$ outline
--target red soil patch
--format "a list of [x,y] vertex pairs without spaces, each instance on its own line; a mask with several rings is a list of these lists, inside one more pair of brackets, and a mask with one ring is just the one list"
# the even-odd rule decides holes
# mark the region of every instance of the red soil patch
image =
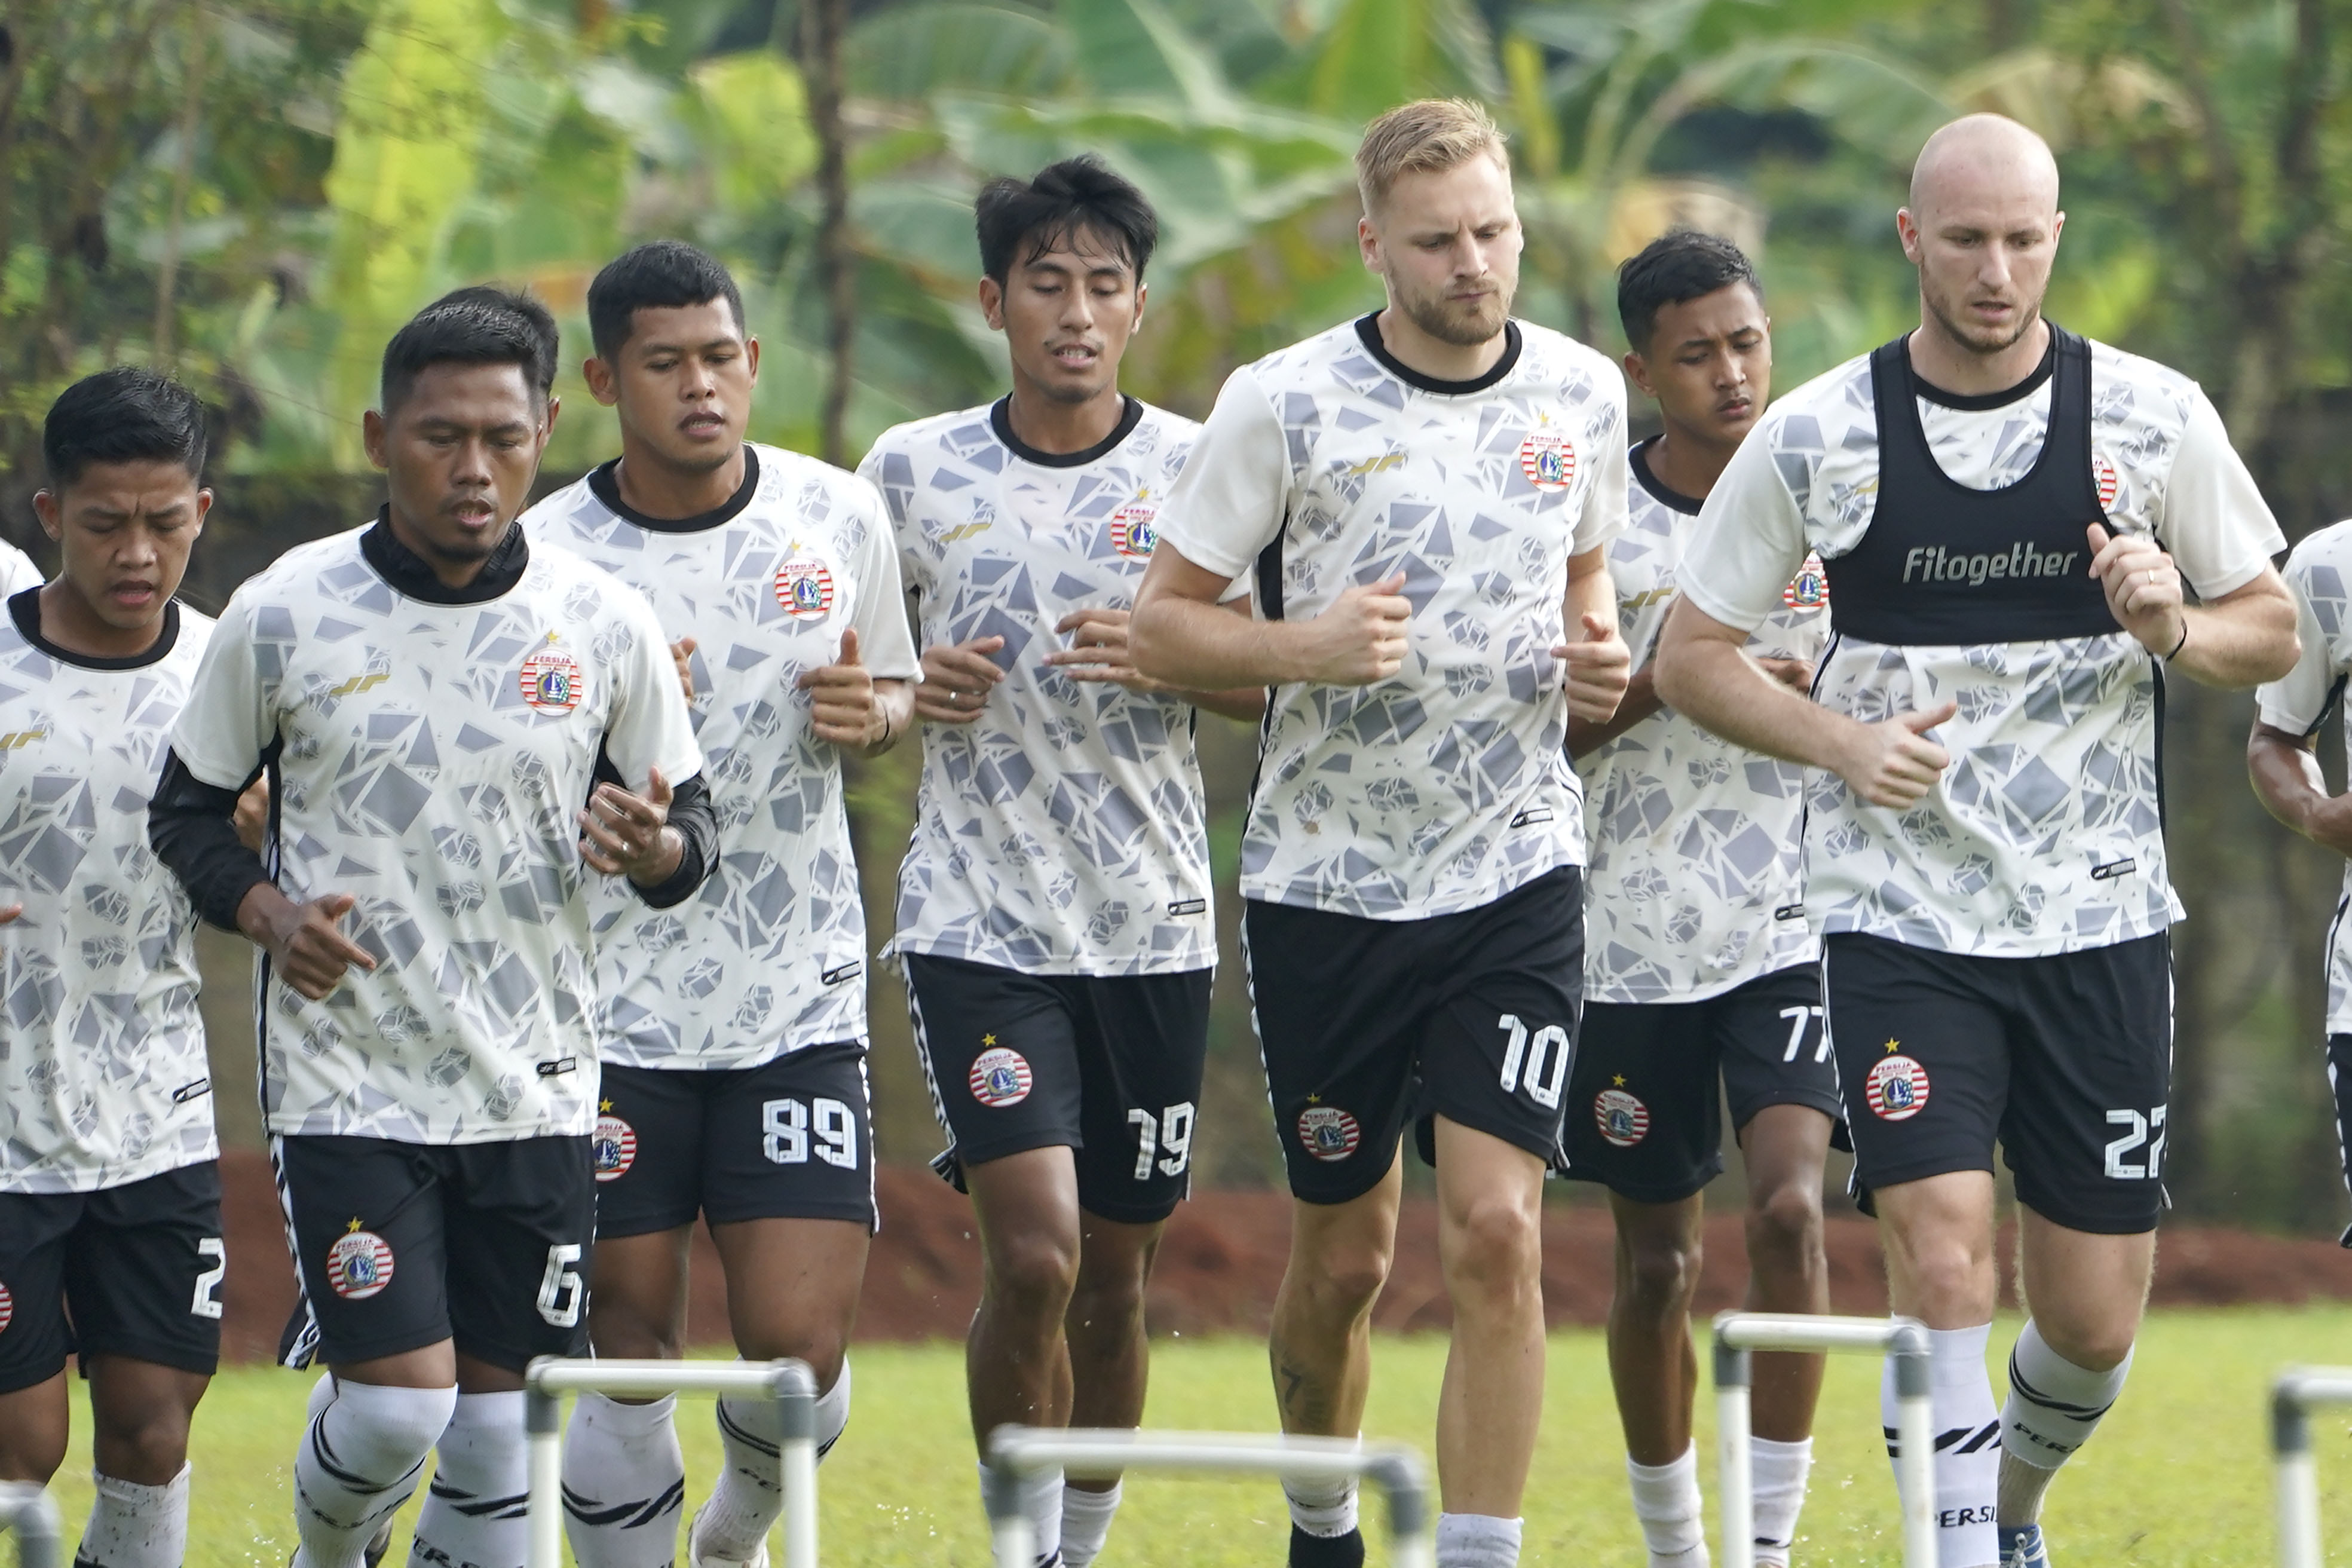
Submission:
[[[980,1256],[968,1202],[923,1167],[883,1167],[877,1183],[885,1224],[869,1259],[857,1334],[871,1341],[961,1337],[980,1291]],[[1262,1331],[1287,1253],[1290,1202],[1282,1193],[1226,1191],[1199,1193],[1171,1221],[1159,1257],[1149,1308],[1154,1332]],[[2153,1299],[2159,1306],[2352,1300],[2352,1255],[2330,1241],[2285,1239],[2221,1229],[2180,1226],[2164,1232]],[[223,1156],[230,1269],[226,1282],[225,1352],[232,1361],[270,1358],[295,1298],[278,1205],[266,1157],[235,1151]],[[1547,1316],[1554,1325],[1596,1324],[1605,1318],[1612,1289],[1612,1232],[1605,1210],[1556,1205],[1545,1214]],[[1444,1329],[1451,1321],[1437,1264],[1435,1209],[1426,1199],[1406,1202],[1391,1278],[1374,1315],[1377,1326],[1391,1330]],[[1828,1222],[1832,1301],[1841,1311],[1878,1314],[1887,1310],[1879,1253],[1870,1222],[1843,1215]],[[1710,1218],[1697,1306],[1702,1315],[1736,1304],[1747,1279],[1738,1218]],[[697,1342],[723,1342],[727,1336],[721,1274],[706,1236],[698,1235],[691,1325]]]

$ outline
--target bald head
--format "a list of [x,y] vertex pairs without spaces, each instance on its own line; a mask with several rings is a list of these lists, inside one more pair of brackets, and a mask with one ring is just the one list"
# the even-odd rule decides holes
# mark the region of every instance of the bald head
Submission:
[[2043,139],[2017,121],[1997,114],[1978,113],[1949,122],[1930,136],[1914,164],[1907,207],[1923,226],[1932,223],[1937,211],[1957,205],[1977,205],[1990,200],[2008,208],[2029,201],[2046,216],[2056,213],[2060,178],[2054,158]]

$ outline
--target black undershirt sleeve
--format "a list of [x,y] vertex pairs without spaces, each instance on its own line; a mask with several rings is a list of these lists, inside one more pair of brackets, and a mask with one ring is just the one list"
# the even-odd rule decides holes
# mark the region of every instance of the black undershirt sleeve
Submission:
[[[679,866],[667,879],[650,888],[630,883],[647,906],[665,910],[682,902],[698,889],[716,866],[718,839],[716,810],[704,780],[699,773],[675,786],[666,822],[679,831],[683,844]],[[610,758],[609,752],[601,747],[592,775],[591,795],[596,784],[609,783],[625,790],[630,787]]]
[[[173,752],[169,752],[149,809],[149,838],[157,856],[184,886],[201,919],[229,932],[237,931],[236,911],[249,889],[272,880],[260,857],[238,839],[233,818],[242,790],[214,787],[197,779]],[[275,742],[262,766],[276,759]]]

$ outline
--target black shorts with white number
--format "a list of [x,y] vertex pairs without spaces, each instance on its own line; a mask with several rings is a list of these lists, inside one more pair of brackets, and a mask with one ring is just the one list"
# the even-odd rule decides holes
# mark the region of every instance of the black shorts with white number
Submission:
[[838,1219],[877,1227],[866,1047],[850,1041],[804,1047],[752,1068],[724,1070],[670,1070],[609,1065],[603,1068],[601,1110],[594,1142],[598,1235],[617,1237],[674,1229],[706,1215],[712,1225],[774,1217]]
[[1213,971],[1115,976],[1037,975],[944,956],[909,953],[904,959],[916,1037],[949,1145],[933,1165],[961,1191],[963,1168],[1035,1148],[1067,1146],[1075,1151],[1079,1201],[1086,1210],[1118,1223],[1148,1224],[1165,1219],[1187,1193],[1193,1124],[1204,1068]]
[[2161,1181],[2172,1036],[2170,954],[2167,933],[2068,953],[2022,958],[1970,956],[1919,948],[1869,935],[1840,932],[1824,941],[1824,1001],[1856,1155],[1855,1184],[1862,1192],[1956,1171],[1990,1170],[1997,1136],[2021,1204],[2062,1226],[2098,1235],[2151,1231],[2166,1201]]
[[1819,966],[1809,964],[1769,973],[1714,996],[1693,1002],[1636,1005],[1588,1003],[1579,1035],[1565,1129],[1569,1178],[1602,1183],[1622,1197],[1643,1203],[1674,1203],[1698,1192],[1723,1169],[1721,1104],[1727,1098],[1735,1129],[1744,1129],[1758,1112],[1773,1104],[1802,1104],[1841,1121],[1837,1071],[1822,1028]]
[[1293,1194],[1307,1203],[1340,1204],[1371,1190],[1391,1170],[1405,1123],[1414,1122],[1423,1159],[1433,1157],[1433,1116],[1500,1138],[1554,1163],[1562,1158],[1559,1131],[1582,996],[1582,877],[1580,868],[1559,868],[1485,906],[1450,915],[1391,921],[1254,900],[1245,905],[1244,932],[1253,1000],[1276,1122]]
[[217,1163],[206,1161],[116,1186],[79,1194],[0,1193],[0,1395],[46,1382],[64,1367],[68,1356],[118,1355],[206,1375],[217,1369],[226,1260],[221,1223],[221,1184]]
[[587,1276],[596,1212],[590,1138],[554,1136],[448,1146],[340,1135],[283,1135],[272,1140],[272,1155],[296,1252],[300,1295],[280,1350],[287,1365],[307,1366],[316,1358],[334,1366],[404,1352],[449,1338],[458,1352],[519,1373],[538,1355],[578,1355],[585,1350]]

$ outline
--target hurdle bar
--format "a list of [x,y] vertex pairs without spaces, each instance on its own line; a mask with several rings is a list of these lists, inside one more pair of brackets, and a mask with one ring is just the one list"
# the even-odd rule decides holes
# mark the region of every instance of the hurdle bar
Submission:
[[2273,1384],[2271,1418],[2277,1518],[2277,1561],[2285,1568],[2318,1568],[2322,1562],[2321,1523],[2315,1456],[2311,1444],[2310,1412],[2316,1407],[2352,1405],[2352,1368],[2297,1367],[2283,1371]]
[[1754,1518],[1750,1462],[1752,1352],[1875,1352],[1894,1359],[1897,1396],[1896,1481],[1902,1517],[1903,1562],[1906,1568],[1937,1568],[1937,1552],[1932,1467],[1934,1435],[1930,1394],[1930,1341],[1924,1324],[1905,1316],[1884,1319],[1726,1311],[1714,1318],[1714,1376],[1717,1393],[1721,1552],[1723,1568],[1754,1568]]
[[17,1538],[18,1568],[61,1568],[62,1521],[55,1500],[43,1486],[27,1482],[0,1482],[0,1531],[12,1531]]
[[806,1363],[786,1358],[762,1363],[539,1357],[525,1371],[529,1473],[527,1505],[529,1536],[527,1568],[562,1568],[564,1534],[562,1523],[561,1402],[562,1394],[593,1392],[611,1396],[653,1398],[677,1394],[726,1397],[767,1397],[778,1405],[784,1536],[782,1568],[817,1568],[815,1377]]
[[1386,1492],[1393,1568],[1433,1568],[1434,1552],[1427,1469],[1416,1451],[1402,1444],[1297,1436],[1133,1430],[1123,1428],[1042,1428],[1008,1425],[992,1432],[988,1447],[991,1485],[986,1498],[997,1568],[1034,1568],[1036,1543],[1021,1503],[1020,1480],[1034,1473],[1059,1468],[1068,1477],[1107,1479],[1131,1469],[1267,1475],[1305,1479],[1370,1479]]

